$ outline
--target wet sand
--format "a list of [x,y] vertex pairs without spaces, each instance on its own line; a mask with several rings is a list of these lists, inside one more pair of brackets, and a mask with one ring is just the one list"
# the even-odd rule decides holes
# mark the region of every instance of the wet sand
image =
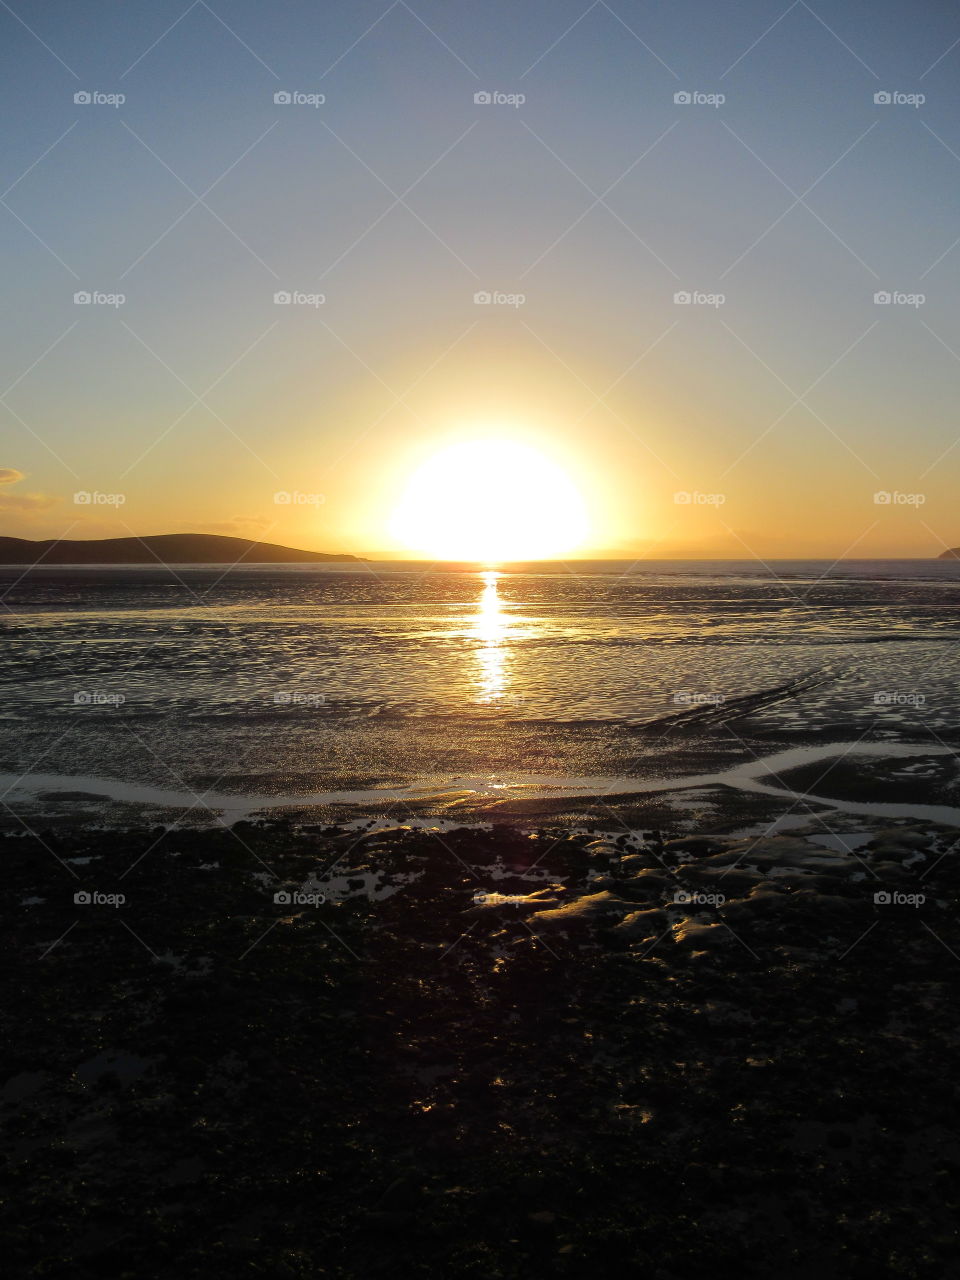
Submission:
[[575,1276],[642,1273],[657,1277],[943,1277],[953,1264],[960,1153],[952,1102],[960,1036],[948,1014],[960,987],[958,830],[926,818],[884,820],[822,810],[708,785],[679,797],[636,796],[598,814],[596,798],[505,802],[555,805],[553,818],[489,810],[464,826],[405,809],[339,826],[294,811],[284,820],[110,831],[57,824],[0,840],[13,908],[3,932],[9,981],[3,1103],[8,1135],[8,1235],[23,1275],[282,1276]]

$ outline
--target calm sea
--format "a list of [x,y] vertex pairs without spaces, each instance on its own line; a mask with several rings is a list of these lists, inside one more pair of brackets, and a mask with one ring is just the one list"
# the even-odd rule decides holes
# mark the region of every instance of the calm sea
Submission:
[[279,790],[395,784],[476,776],[645,774],[674,750],[726,751],[733,741],[755,749],[860,737],[954,743],[960,740],[958,664],[960,561],[596,562],[477,571],[396,562],[324,566],[157,568],[0,569],[2,669],[0,771],[99,776],[173,786]]

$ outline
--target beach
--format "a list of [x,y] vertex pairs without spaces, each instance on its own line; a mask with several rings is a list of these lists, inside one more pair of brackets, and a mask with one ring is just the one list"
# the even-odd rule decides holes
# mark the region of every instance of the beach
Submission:
[[12,689],[0,717],[0,834],[7,886],[4,1113],[9,1136],[7,1233],[24,1275],[387,1275],[513,1277],[645,1272],[664,1280],[732,1273],[747,1278],[943,1277],[954,1253],[959,1150],[950,1111],[958,1035],[946,1015],[960,987],[957,911],[960,802],[952,609],[960,566],[800,567],[787,583],[745,563],[716,570],[507,574],[342,568],[186,575],[189,589],[138,569],[74,575],[70,596],[60,569],[14,584],[4,626]]
[[957,1030],[943,1015],[958,993],[956,829],[907,821],[839,836],[810,819],[785,836],[739,837],[491,823],[460,826],[379,819],[341,827],[289,821],[243,822],[234,827],[6,834],[2,857],[18,909],[2,936],[16,980],[7,991],[9,1175],[18,1210],[7,1231],[16,1256],[34,1260],[43,1238],[43,1275],[388,1275],[400,1265],[422,1276],[574,1276],[629,1266],[660,1277],[787,1276],[947,1275],[953,1253],[959,1153],[951,1113]]

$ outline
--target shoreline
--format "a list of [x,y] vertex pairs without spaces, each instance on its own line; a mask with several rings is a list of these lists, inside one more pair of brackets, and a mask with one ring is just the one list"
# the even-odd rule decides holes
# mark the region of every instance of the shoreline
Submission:
[[721,788],[791,804],[816,805],[834,813],[885,819],[917,818],[960,828],[960,805],[871,801],[797,791],[763,781],[814,764],[852,760],[957,759],[957,750],[942,744],[854,741],[791,748],[717,771],[648,780],[623,777],[561,777],[542,775],[452,779],[445,785],[410,784],[397,788],[384,787],[296,794],[237,794],[208,791],[175,790],[93,776],[33,773],[26,777],[0,772],[0,783],[14,806],[18,801],[56,803],[59,794],[72,803],[112,801],[124,806],[210,812],[222,826],[273,815],[281,810],[341,812],[398,805],[425,811],[454,809],[487,814],[508,805],[549,806],[550,802],[625,804],[647,797],[667,797],[679,792]]

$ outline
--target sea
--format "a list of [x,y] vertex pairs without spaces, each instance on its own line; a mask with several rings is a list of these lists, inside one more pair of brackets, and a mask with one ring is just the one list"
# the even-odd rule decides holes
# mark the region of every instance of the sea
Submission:
[[6,797],[68,791],[196,797],[412,794],[447,789],[488,792],[527,786],[654,785],[692,767],[703,774],[788,752],[857,743],[950,753],[960,745],[960,560],[599,561],[478,568],[392,561],[269,566],[0,567],[0,789]]

